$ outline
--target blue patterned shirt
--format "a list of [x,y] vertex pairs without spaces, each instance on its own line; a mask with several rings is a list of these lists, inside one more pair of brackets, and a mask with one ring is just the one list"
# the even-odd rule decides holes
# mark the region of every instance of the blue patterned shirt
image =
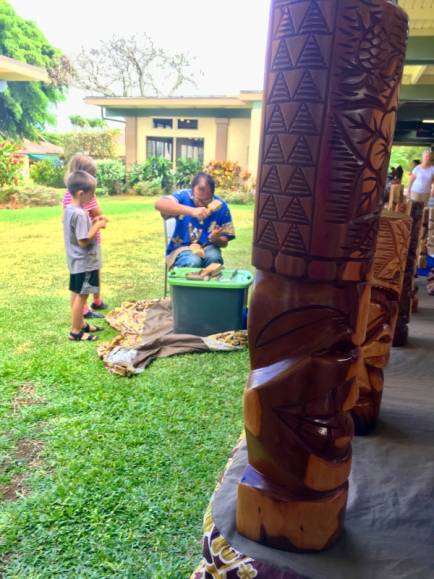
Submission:
[[[229,241],[235,238],[235,233],[231,215],[229,208],[226,202],[216,195],[212,198],[221,202],[222,206],[216,211],[206,218],[203,222],[199,222],[197,218],[187,215],[181,215],[176,218],[176,226],[167,248],[166,253],[171,262],[181,251],[186,250],[189,245],[194,243],[198,243],[203,247],[210,244],[209,236],[215,227],[221,227],[224,234]],[[179,203],[185,206],[196,207],[193,198],[191,189],[176,192],[171,196]]]

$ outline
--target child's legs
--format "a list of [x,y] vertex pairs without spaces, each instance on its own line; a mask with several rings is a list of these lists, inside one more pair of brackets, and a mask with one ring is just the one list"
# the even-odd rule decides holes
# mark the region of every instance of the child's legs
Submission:
[[71,298],[72,320],[72,327],[71,332],[77,333],[81,331],[84,325],[83,312],[83,308],[86,302],[88,296],[86,295],[77,294],[73,292]]

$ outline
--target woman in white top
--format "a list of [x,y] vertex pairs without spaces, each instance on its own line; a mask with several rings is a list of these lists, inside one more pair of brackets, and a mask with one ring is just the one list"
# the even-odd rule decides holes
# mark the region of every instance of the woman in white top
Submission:
[[434,180],[434,168],[431,163],[431,150],[427,150],[423,152],[422,162],[413,169],[410,180],[407,192],[407,196],[412,200],[427,203],[430,197],[434,192],[433,190]]

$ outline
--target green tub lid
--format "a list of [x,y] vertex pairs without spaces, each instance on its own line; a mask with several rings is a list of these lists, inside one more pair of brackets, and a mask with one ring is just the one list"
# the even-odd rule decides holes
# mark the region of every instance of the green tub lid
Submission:
[[220,277],[212,279],[208,281],[196,280],[190,280],[185,277],[188,273],[201,271],[201,268],[175,268],[169,272],[168,277],[169,284],[173,286],[179,286],[201,288],[199,287],[209,288],[232,289],[243,289],[249,287],[253,281],[253,274],[245,270],[235,269],[223,269]]

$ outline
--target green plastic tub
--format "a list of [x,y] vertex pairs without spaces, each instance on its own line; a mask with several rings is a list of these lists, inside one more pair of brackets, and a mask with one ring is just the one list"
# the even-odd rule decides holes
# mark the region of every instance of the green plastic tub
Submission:
[[173,315],[174,319],[174,332],[180,334],[190,334],[202,336],[233,330],[240,330],[243,326],[243,310],[247,302],[248,289],[253,281],[253,276],[249,271],[223,269],[220,278],[208,281],[190,280],[186,279],[186,275],[191,272],[197,272],[201,269],[187,268],[175,268],[168,273],[168,280],[171,290]]

